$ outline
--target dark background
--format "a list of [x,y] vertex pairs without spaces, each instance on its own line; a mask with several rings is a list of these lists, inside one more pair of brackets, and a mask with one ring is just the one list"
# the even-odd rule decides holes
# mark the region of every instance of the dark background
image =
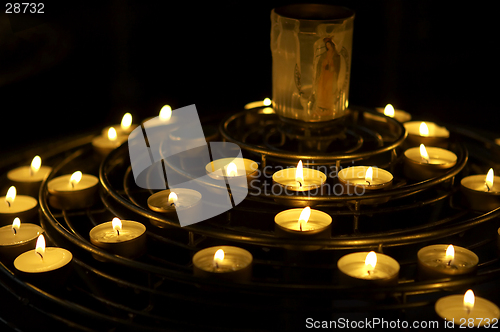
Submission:
[[[5,155],[49,140],[62,139],[81,133],[100,130],[106,125],[119,123],[123,114],[128,111],[133,114],[136,123],[147,117],[156,116],[162,105],[169,103],[174,109],[195,103],[200,115],[239,111],[245,103],[271,96],[270,10],[294,1],[245,2],[183,1],[147,2],[139,1],[63,2],[45,2],[44,14],[4,14],[6,7],[2,4],[0,15],[0,151]],[[432,120],[444,124],[461,124],[500,133],[498,129],[496,93],[498,86],[496,7],[478,2],[465,6],[449,1],[333,1],[328,3],[346,6],[356,11],[350,91],[350,104],[372,107],[383,106],[388,103],[412,113],[414,119]]]

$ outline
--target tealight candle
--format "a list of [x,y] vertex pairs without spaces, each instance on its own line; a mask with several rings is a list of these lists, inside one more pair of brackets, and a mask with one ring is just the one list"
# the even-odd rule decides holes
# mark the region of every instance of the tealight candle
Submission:
[[7,173],[7,177],[13,184],[17,189],[18,193],[26,194],[32,196],[38,196],[38,193],[41,182],[45,179],[52,170],[52,168],[48,166],[43,166],[41,158],[39,156],[35,156],[32,161],[30,166],[22,166],[12,170]]
[[453,295],[440,298],[435,305],[435,310],[438,315],[447,321],[451,321],[456,325],[463,327],[481,327],[483,326],[490,327],[497,323],[500,316],[500,309],[493,303],[480,297],[475,297],[475,296],[472,290],[468,290],[464,295]]
[[95,202],[99,181],[97,177],[89,174],[83,174],[79,171],[77,171],[72,174],[63,175],[48,181],[47,186],[49,193],[49,204],[53,207],[59,209],[79,209],[89,207]]
[[228,280],[236,282],[246,282],[250,280],[252,275],[252,262],[253,258],[250,252],[244,249],[232,246],[218,246],[204,249],[197,252],[193,257],[193,271],[195,276],[206,278],[214,278],[224,280]]
[[0,197],[0,225],[5,225],[10,224],[15,217],[19,217],[23,220],[29,220],[37,214],[38,210],[38,201],[34,198],[30,196],[22,195],[17,195],[16,187],[12,186],[8,189],[6,196]]
[[500,177],[494,175],[493,169],[490,169],[487,175],[474,175],[466,177],[461,180],[461,191],[465,197],[471,209],[481,211],[489,211],[500,207]]
[[447,146],[447,141],[449,137],[449,132],[446,128],[438,126],[436,123],[430,122],[410,121],[412,122],[405,122],[404,126],[408,133],[408,135],[405,142],[411,146],[418,146],[422,144],[429,146],[434,146],[446,148]]
[[[148,206],[151,210],[165,214],[172,218],[173,218],[188,222],[190,220],[199,220],[198,217],[200,213],[202,196],[198,191],[192,189],[182,188],[176,188],[160,191],[150,196],[147,201]],[[159,221],[150,218],[152,224],[159,227],[163,227],[163,224]]]
[[362,252],[352,253],[344,256],[338,260],[337,265],[343,276],[347,277],[346,280],[350,283],[368,285],[372,284],[382,286],[397,284],[400,267],[399,263],[393,258],[383,254],[377,253],[373,252]]
[[[121,220],[119,218],[115,218],[111,221],[102,223],[92,228],[89,235],[91,243],[105,250],[118,255],[129,258],[137,258],[144,254],[146,250],[146,227],[141,223],[135,221]],[[94,255],[94,257],[99,260],[103,260],[101,256]]]
[[14,267],[26,276],[36,277],[36,279],[32,279],[41,281],[40,274],[45,276],[44,280],[49,281],[53,284],[61,285],[56,280],[57,277],[61,277],[67,273],[73,256],[72,253],[65,249],[56,247],[45,247],[45,240],[43,235],[39,235],[36,245],[36,248],[23,253],[14,260]]
[[109,129],[112,127],[115,129],[118,136],[127,136],[138,126],[134,124],[132,124],[132,115],[129,113],[125,113],[120,124],[112,125],[114,126],[104,128],[102,132],[102,136],[107,137]]
[[17,216],[11,225],[8,225],[0,228],[0,255],[5,259],[11,262],[22,253],[29,250],[35,246],[38,236],[45,231],[40,226],[29,223],[25,223],[21,224],[21,221]]
[[436,177],[442,175],[455,165],[457,161],[457,155],[448,150],[436,147],[427,147],[421,143],[420,147],[411,148],[405,151],[404,156],[404,172],[405,176],[411,179],[421,181]]
[[303,192],[308,191],[319,188],[325,183],[326,179],[326,175],[322,172],[318,170],[303,167],[302,162],[303,161],[299,161],[297,168],[289,168],[283,169],[274,173],[272,178],[273,178],[274,183],[282,187],[286,190],[297,192]]
[[[389,188],[392,184],[393,176],[389,171],[375,167],[376,168],[365,166],[354,166],[352,167],[345,168],[338,172],[338,178],[343,187],[344,194],[361,196],[368,192]],[[367,204],[373,204],[382,203],[388,200],[389,196],[388,198],[363,200],[362,203]]]
[[[275,216],[275,232],[277,236],[281,237],[297,239],[315,239],[330,238],[331,232],[331,226],[332,220],[331,216],[324,212],[306,207],[303,209],[299,208],[286,210],[279,213]],[[321,248],[321,246],[304,245],[296,246],[288,246],[284,246],[289,249],[308,250],[317,250]]]
[[247,103],[244,107],[246,110],[255,108],[260,107],[266,107],[271,105],[272,103],[272,101],[268,98],[263,99],[265,100]]
[[419,278],[423,280],[430,279],[448,278],[450,277],[467,275],[476,273],[477,265],[479,260],[476,254],[469,250],[458,246],[448,245],[431,245],[420,249],[417,254],[418,260],[418,268]]
[[400,122],[407,122],[411,120],[411,114],[408,113],[404,111],[396,109],[394,109],[393,105],[389,104],[387,104],[385,108],[376,108],[377,112],[382,113],[387,116],[395,119]]
[[118,136],[115,127],[110,127],[105,135],[97,136],[93,138],[92,143],[94,150],[98,152],[100,155],[105,156],[113,150],[117,148],[121,145],[127,140],[127,136],[122,135]]
[[207,164],[205,168],[207,175],[216,180],[223,180],[226,178],[234,178],[232,179],[246,178],[247,184],[258,177],[258,164],[252,160],[243,158],[222,158],[213,161]]

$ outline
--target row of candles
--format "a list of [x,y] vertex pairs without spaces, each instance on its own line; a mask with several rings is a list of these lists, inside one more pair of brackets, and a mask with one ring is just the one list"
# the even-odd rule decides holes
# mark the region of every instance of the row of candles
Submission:
[[[15,267],[24,272],[35,273],[57,269],[66,266],[71,260],[71,253],[63,248],[45,248],[42,229],[36,225],[24,223],[22,229],[18,217],[13,224],[0,228],[0,247],[3,251],[11,251],[18,255],[14,262]],[[252,254],[241,248],[225,246],[209,248],[200,251],[193,256],[194,275],[227,279],[235,281],[248,281],[251,276]],[[116,254],[127,257],[136,257],[145,251],[145,226],[140,223],[116,218],[112,221],[103,223],[93,228],[89,234],[90,239],[93,244]],[[476,255],[464,248],[454,248],[454,254],[450,253],[452,246],[447,249],[443,258],[443,245],[422,248],[418,254],[419,269],[421,278],[435,278],[474,273],[478,260]],[[349,254],[338,260],[338,267],[342,274],[356,280],[381,284],[397,283],[399,264],[388,256],[372,252]],[[67,209],[80,208],[91,205],[99,181],[95,176],[78,172],[58,177],[48,182],[49,203],[56,208]],[[281,212],[275,216],[275,227],[277,235],[287,237],[329,238],[332,218],[326,213],[307,207],[303,209],[292,209]],[[375,176],[372,167],[357,166],[344,169],[338,173],[340,182],[345,185],[348,193],[360,187],[366,190],[376,190],[386,188],[392,183],[392,174],[386,170],[376,169]],[[273,181],[289,190],[303,192],[321,187],[326,182],[326,175],[320,171],[303,167],[300,161],[296,168],[283,169],[273,174]],[[152,210],[175,215],[177,210],[194,208],[202,197],[190,189],[163,190],[148,198],[148,205]],[[222,180],[226,177],[244,176],[250,181],[255,175],[258,165],[248,159],[234,160],[227,159],[210,162],[206,167],[207,172],[212,178]],[[450,151],[435,147],[426,148],[421,143],[418,156],[412,147],[404,153],[409,162],[424,167],[435,165],[446,165],[437,169],[447,169],[455,164],[456,156]],[[120,127],[108,127],[92,143],[98,152],[104,155],[124,142],[133,128],[131,116],[126,114]],[[11,187],[4,199],[5,205],[0,204],[0,215],[2,220],[37,209],[37,200],[31,197],[20,195],[16,198],[15,187]],[[50,167],[42,166],[40,158],[36,156],[30,166],[16,169],[7,174],[10,180],[23,185],[35,186],[41,182],[50,171]],[[497,195],[500,182],[491,169],[487,176],[473,176],[462,179],[462,187],[474,195],[478,193]],[[499,316],[497,306],[481,298],[481,313],[485,302],[487,309],[495,318]],[[163,107],[159,121],[169,121],[172,112],[170,107]],[[428,125],[422,122],[419,126],[419,135],[423,138],[430,137]],[[430,123],[432,130],[442,136],[442,128]],[[414,124],[409,123],[404,125],[412,136]],[[36,240],[35,250],[26,251]],[[471,315],[471,305],[467,304],[467,316]],[[437,172],[430,172],[426,176],[431,177],[436,176]],[[301,249],[314,250],[320,248],[315,246]]]

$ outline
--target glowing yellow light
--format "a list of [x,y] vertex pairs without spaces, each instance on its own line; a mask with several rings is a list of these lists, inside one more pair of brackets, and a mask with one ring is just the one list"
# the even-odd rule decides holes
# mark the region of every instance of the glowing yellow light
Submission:
[[34,157],[31,163],[30,170],[30,175],[34,175],[37,173],[41,166],[41,159],[38,155]]
[[447,248],[445,256],[445,262],[451,264],[453,262],[455,254],[455,250],[453,246],[454,245],[449,245]]
[[82,172],[80,171],[75,171],[71,176],[69,182],[70,184],[73,188],[81,181],[82,177]]
[[121,123],[121,128],[124,130],[128,130],[132,124],[132,115],[129,113],[125,113],[123,117]]
[[428,137],[429,135],[429,129],[426,123],[425,122],[421,122],[419,129],[419,132],[420,136]]
[[14,203],[16,197],[17,191],[15,187],[16,186],[11,186],[8,190],[5,199],[6,203],[10,206],[9,207]]
[[370,185],[372,183],[373,177],[373,168],[371,167],[369,167],[366,172],[365,175],[365,181]]
[[365,260],[365,266],[368,272],[374,270],[375,267],[377,263],[377,256],[375,252],[373,251],[372,251],[368,253]]
[[159,115],[160,120],[163,121],[167,121],[171,118],[172,114],[172,108],[168,105],[164,105],[161,109]]
[[424,144],[420,144],[420,153],[421,157],[424,162],[429,163],[430,159]]
[[108,130],[108,138],[111,142],[112,141],[116,140],[117,136],[117,133],[115,128],[114,127],[110,127]]
[[271,104],[272,103],[270,98],[265,98],[263,102],[264,106],[270,106]]
[[221,264],[223,262],[225,255],[224,251],[222,249],[218,249],[215,254],[214,257],[213,262],[215,267],[219,268],[219,264]]
[[20,217],[16,217],[13,222],[12,226],[12,230],[15,236],[17,233],[17,232],[20,228],[21,222],[19,218]]
[[470,311],[474,308],[475,300],[475,296],[472,290],[470,288],[464,295],[464,301],[463,299],[464,308],[469,311]]
[[389,117],[394,117],[395,113],[394,107],[390,104],[387,104],[384,110],[384,115],[388,116]]
[[485,181],[485,184],[487,188],[487,191],[490,191],[493,186],[494,182],[494,172],[492,168],[491,167],[487,174]]
[[226,168],[226,174],[229,176],[237,176],[237,167],[235,163],[231,162]]
[[307,223],[309,220],[311,214],[311,210],[309,206],[306,206],[301,212],[298,220],[299,226],[299,228],[302,232],[303,226],[303,225]]
[[169,196],[168,197],[168,202],[170,205],[174,204],[178,201],[178,197],[176,193],[174,192],[170,192]]
[[122,223],[120,219],[116,217],[112,219],[112,225],[113,231],[114,229],[119,236],[119,233],[122,229]]
[[303,170],[302,161],[300,160],[297,166],[295,176],[296,181],[298,182],[300,186],[303,186],[304,184]]
[[45,253],[45,247],[46,245],[45,240],[43,235],[39,235],[39,236],[36,243],[35,253],[39,255],[43,260],[43,256]]

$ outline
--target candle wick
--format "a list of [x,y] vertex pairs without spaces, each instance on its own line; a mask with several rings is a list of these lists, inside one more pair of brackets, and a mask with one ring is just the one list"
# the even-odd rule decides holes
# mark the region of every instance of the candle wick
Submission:
[[366,180],[366,181],[370,187],[371,184],[370,181]]
[[296,181],[298,182],[300,187],[302,187],[303,186],[301,182],[302,181]]
[[9,208],[11,207],[11,204],[9,200],[6,200],[6,202]]
[[447,265],[450,266],[451,266],[452,260],[450,260]]
[[371,275],[371,271],[369,270],[367,270],[368,275]]
[[487,186],[487,190],[489,193],[490,189],[490,188],[487,182],[485,182],[486,188]]
[[299,226],[301,232],[302,230],[302,223],[299,223]]
[[470,307],[467,306],[467,315],[471,314],[470,313]]
[[176,203],[174,202],[169,205],[172,206],[176,207]]
[[215,261],[215,265],[216,269],[219,269],[219,266],[217,261]]
[[73,190],[74,188],[74,182],[72,180],[71,184]]
[[118,237],[120,234],[120,233],[118,229],[116,229],[117,235]]
[[41,258],[43,262],[43,255],[39,252],[38,251],[36,252]]
[[15,236],[17,233],[17,229],[16,228],[12,228],[12,229],[14,233]]

